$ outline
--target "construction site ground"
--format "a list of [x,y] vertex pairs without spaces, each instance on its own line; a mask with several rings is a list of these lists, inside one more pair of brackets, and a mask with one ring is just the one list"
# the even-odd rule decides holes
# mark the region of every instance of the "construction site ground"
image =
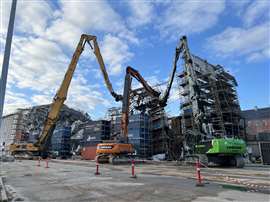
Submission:
[[95,175],[96,167],[95,162],[91,161],[73,160],[51,160],[49,163],[49,168],[45,168],[45,161],[42,161],[40,167],[37,166],[38,162],[29,160],[17,160],[14,162],[0,162],[0,180],[2,177],[1,196],[11,201],[65,201],[153,201],[222,201],[226,202],[233,201],[252,201],[261,202],[270,201],[270,196],[269,191],[270,185],[269,166],[247,166],[243,169],[229,168],[201,168],[203,179],[204,187],[196,187],[196,175],[194,166],[190,166],[178,165],[174,162],[149,162],[141,164],[136,164],[135,171],[138,178],[130,178],[131,174],[131,165],[117,165],[101,164],[99,168],[101,175]]

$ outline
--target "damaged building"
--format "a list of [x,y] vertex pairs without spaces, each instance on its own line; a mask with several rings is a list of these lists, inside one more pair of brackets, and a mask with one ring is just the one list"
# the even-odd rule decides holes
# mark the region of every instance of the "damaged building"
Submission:
[[[32,143],[36,142],[37,139],[41,133],[45,119],[46,119],[50,105],[43,105],[39,106],[35,106],[30,108],[23,109],[19,109],[13,114],[7,115],[3,117],[2,122],[0,133],[1,133],[1,142],[5,142],[6,147],[4,148],[8,149],[8,145],[12,143],[27,142]],[[69,129],[67,129],[73,122],[78,120],[85,121],[89,120],[91,118],[86,114],[68,107],[64,104],[60,112],[59,118],[56,124],[55,129],[52,135],[53,144],[49,144],[50,148],[59,153],[68,153],[67,150],[69,150],[70,137],[71,133]],[[66,147],[62,147],[65,143]]]
[[89,160],[93,160],[95,158],[96,154],[96,148],[97,144],[110,139],[110,134],[111,130],[110,121],[104,120],[100,120],[94,121],[90,120],[85,122],[79,121],[74,122],[72,126],[71,146],[73,155],[74,154],[79,155],[81,154],[83,159]]

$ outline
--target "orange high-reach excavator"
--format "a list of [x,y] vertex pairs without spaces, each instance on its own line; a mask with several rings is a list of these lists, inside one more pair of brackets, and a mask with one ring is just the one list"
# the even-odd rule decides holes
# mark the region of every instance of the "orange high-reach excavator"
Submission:
[[186,54],[188,51],[187,40],[184,35],[180,40],[179,44],[176,48],[172,71],[170,77],[167,88],[162,97],[161,98],[161,93],[153,89],[143,78],[138,71],[129,66],[126,69],[126,73],[124,87],[123,96],[121,97],[122,103],[121,131],[121,135],[117,142],[113,142],[101,143],[97,145],[96,155],[97,161],[101,163],[105,163],[109,162],[114,164],[119,162],[128,161],[133,155],[133,149],[132,145],[128,141],[128,134],[129,112],[130,101],[131,87],[132,77],[134,77],[137,81],[141,83],[147,94],[153,98],[158,98],[158,104],[161,108],[166,106],[170,91],[174,78],[177,67],[177,63],[180,55],[180,53]]

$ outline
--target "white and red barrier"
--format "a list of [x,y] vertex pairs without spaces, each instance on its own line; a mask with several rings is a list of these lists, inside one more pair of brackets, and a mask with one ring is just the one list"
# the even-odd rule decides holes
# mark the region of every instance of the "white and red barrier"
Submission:
[[97,159],[96,162],[96,170],[95,175],[100,175],[99,168],[99,164]]
[[203,182],[202,184],[202,179],[200,169],[200,165],[201,165],[199,160],[196,160],[196,170],[197,182],[196,186],[204,186]]
[[135,173],[135,162],[133,158],[132,162],[131,169],[132,172],[130,173],[132,174],[131,177],[132,178],[137,178],[136,174]]

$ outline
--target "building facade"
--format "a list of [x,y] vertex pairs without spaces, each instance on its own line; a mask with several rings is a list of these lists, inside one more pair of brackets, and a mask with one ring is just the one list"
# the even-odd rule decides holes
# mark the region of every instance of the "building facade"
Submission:
[[[40,135],[44,125],[49,109],[49,105],[42,105],[40,106],[35,106],[30,108],[24,109],[19,109],[13,114],[7,115],[3,117],[1,126],[0,131],[0,140],[1,146],[4,141],[7,149],[9,144],[16,142],[29,142],[34,143]],[[68,107],[65,104],[60,111],[59,118],[56,124],[56,127],[66,126],[67,125],[71,125],[75,121],[80,120],[85,121],[89,118],[83,113]]]
[[151,150],[152,155],[161,154],[166,154],[168,157],[169,151],[169,143],[170,139],[168,133],[168,119],[164,112],[158,114],[156,114],[150,117],[150,126],[152,141],[151,145],[152,151]]
[[28,112],[28,110],[26,109],[18,109],[15,113],[7,115],[2,117],[2,123],[0,129],[0,143],[1,145],[5,144],[5,149],[8,150],[8,145],[15,142],[25,141],[28,137],[28,135],[24,132],[25,130],[25,121],[26,115]]
[[261,159],[260,160],[265,164],[270,164],[270,107],[266,108],[257,108],[249,110],[245,110],[241,113],[244,120],[244,123],[246,128],[245,133],[246,131],[246,140],[248,148],[248,151],[252,161]]
[[139,113],[141,114],[134,114],[130,116],[128,130],[129,131],[128,134],[129,142],[133,144],[136,152],[140,157],[147,157],[150,155],[151,147],[151,139],[149,125],[149,116],[145,114]]
[[2,121],[0,129],[0,145],[4,145],[3,146],[11,144],[13,142],[14,142],[16,131],[16,120],[18,116],[18,114],[16,113],[14,114],[7,115],[3,117],[2,116]]

